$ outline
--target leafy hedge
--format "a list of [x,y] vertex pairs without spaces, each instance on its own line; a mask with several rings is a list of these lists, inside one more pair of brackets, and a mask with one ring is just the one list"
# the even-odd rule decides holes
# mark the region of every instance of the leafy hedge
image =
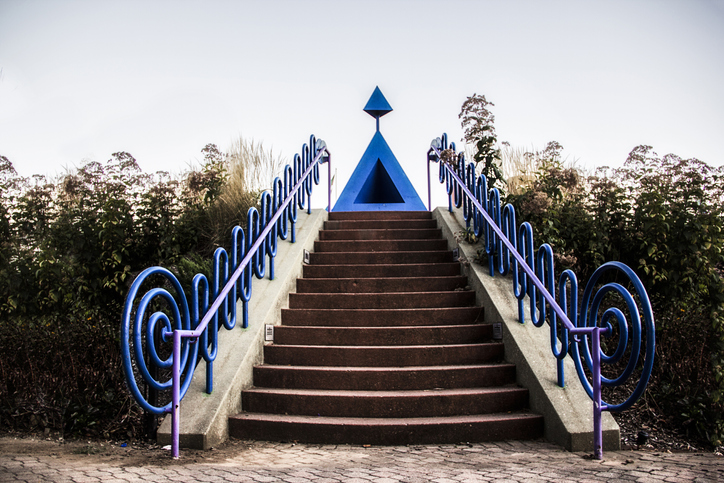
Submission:
[[600,168],[591,177],[561,161],[562,145],[552,141],[541,151],[531,153],[512,149],[505,143],[505,153],[498,149],[491,104],[483,95],[473,94],[463,103],[459,117],[478,172],[488,176],[490,187],[496,187],[506,195],[504,201],[515,206],[518,222],[527,221],[533,225],[536,246],[546,242],[553,247],[557,274],[568,268],[572,268],[583,286],[596,268],[606,261],[622,261],[638,273],[651,298],[656,321],[656,357],[651,381],[643,398],[633,409],[650,427],[661,427],[705,440],[718,447],[724,440],[724,167],[714,168],[696,159],[684,159],[672,154],[660,157],[648,146],[638,146],[629,155],[623,167],[616,169]]
[[[208,272],[212,249],[228,237],[231,227],[244,221],[219,212],[231,208],[216,201],[223,195],[228,176],[227,157],[213,145],[205,146],[203,166],[177,179],[165,173],[144,174],[129,153],[115,153],[107,163],[91,162],[53,182],[39,175],[30,179],[19,177],[8,159],[0,156],[0,237],[0,426],[9,429],[58,431],[62,433],[134,437],[141,431],[140,412],[126,390],[120,363],[118,326],[125,296],[134,275],[151,265],[172,266],[184,284],[198,271]],[[253,193],[235,200],[246,205],[232,207],[235,213],[242,213],[257,200]]]
[[623,167],[618,169],[601,169],[588,178],[575,168],[565,167],[560,157],[561,146],[551,142],[544,151],[529,154],[540,168],[526,188],[506,197],[516,208],[519,220],[532,222],[537,243],[549,242],[555,250],[557,269],[572,268],[583,282],[604,261],[619,260],[637,271],[649,293],[655,313],[657,335],[656,362],[651,383],[638,409],[651,425],[677,429],[690,437],[699,437],[719,446],[724,440],[724,266],[724,168],[715,169],[696,159],[682,159],[674,155],[659,156],[648,146],[639,146],[632,151]]

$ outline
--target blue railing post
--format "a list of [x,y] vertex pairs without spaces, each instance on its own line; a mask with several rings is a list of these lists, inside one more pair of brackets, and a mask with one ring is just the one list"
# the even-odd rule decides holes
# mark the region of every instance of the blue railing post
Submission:
[[601,367],[600,352],[601,348],[600,344],[601,330],[599,327],[594,327],[591,336],[593,355],[592,373],[593,391],[593,413],[594,457],[597,459],[602,459],[602,410],[601,387]]

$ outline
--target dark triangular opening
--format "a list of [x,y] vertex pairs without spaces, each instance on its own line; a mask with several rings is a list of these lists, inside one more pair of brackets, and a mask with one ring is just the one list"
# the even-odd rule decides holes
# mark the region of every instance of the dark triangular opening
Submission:
[[404,200],[381,161],[378,159],[359,192],[354,204],[376,204],[404,203]]

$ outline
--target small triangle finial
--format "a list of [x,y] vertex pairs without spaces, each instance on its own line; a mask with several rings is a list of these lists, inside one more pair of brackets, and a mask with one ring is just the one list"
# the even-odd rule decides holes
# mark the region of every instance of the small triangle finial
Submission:
[[378,118],[388,113],[393,110],[388,102],[382,93],[378,86],[376,86],[374,91],[371,96],[363,110],[369,114],[373,117]]

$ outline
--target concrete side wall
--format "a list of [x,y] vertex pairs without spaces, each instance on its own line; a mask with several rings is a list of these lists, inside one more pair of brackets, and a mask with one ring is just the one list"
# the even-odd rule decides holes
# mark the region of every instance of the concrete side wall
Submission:
[[[544,416],[545,438],[572,451],[593,451],[593,404],[578,380],[574,364],[570,356],[565,359],[566,388],[560,388],[557,384],[556,360],[550,349],[550,332],[545,328],[536,328],[532,323],[520,324],[518,320],[517,300],[513,292],[512,278],[500,276],[490,277],[488,268],[473,262],[477,251],[482,245],[471,245],[465,242],[456,240],[456,235],[464,231],[465,223],[460,210],[450,213],[446,208],[436,208],[433,214],[442,230],[450,248],[458,247],[464,272],[468,277],[470,285],[477,293],[477,302],[484,307],[486,323],[503,323],[503,341],[505,345],[505,359],[516,365],[517,383],[529,390],[531,410]],[[619,427],[609,412],[603,413],[603,445],[605,450],[620,450],[620,436]]]
[[[228,439],[228,416],[241,412],[241,390],[253,385],[253,366],[261,363],[263,359],[264,329],[266,324],[280,325],[281,319],[281,309],[288,307],[288,294],[296,289],[296,279],[302,276],[303,250],[312,251],[314,242],[327,217],[326,210],[313,210],[311,215],[300,211],[296,228],[296,244],[279,239],[277,255],[275,259],[275,278],[272,282],[267,278],[260,280],[254,278],[252,284],[252,295],[249,307],[249,327],[245,329],[237,327],[230,331],[223,329],[219,330],[219,352],[214,365],[214,384],[212,394],[205,394],[205,362],[200,363],[187,393],[181,402],[180,417],[180,445],[187,448],[208,449]],[[157,442],[165,445],[171,443],[171,416],[167,415],[158,431]]]

